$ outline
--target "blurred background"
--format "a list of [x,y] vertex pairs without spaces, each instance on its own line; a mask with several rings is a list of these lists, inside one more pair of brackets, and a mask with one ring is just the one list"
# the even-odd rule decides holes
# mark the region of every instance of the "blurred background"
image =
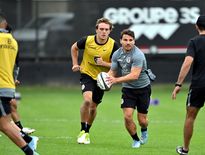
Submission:
[[[70,48],[72,44],[83,36],[95,33],[95,23],[98,18],[105,17],[110,19],[115,26],[111,35],[119,43],[120,33],[124,28],[129,28],[135,32],[136,38],[136,45],[146,54],[148,65],[157,76],[156,83],[175,83],[181,65],[183,61],[189,39],[197,35],[194,24],[199,15],[205,13],[205,4],[203,0],[143,0],[91,0],[4,0],[0,0],[0,11],[6,14],[9,23],[13,26],[13,34],[19,44],[19,48],[21,64],[21,68],[19,80],[26,85],[36,85],[40,84],[51,85],[70,85],[79,83],[79,73],[73,73],[71,69],[72,65],[71,61]],[[82,56],[82,51],[79,58],[80,63]],[[190,74],[186,80],[190,80]]]

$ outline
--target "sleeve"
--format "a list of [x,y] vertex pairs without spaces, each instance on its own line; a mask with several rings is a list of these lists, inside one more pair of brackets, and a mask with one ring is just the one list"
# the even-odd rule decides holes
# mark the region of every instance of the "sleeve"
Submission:
[[118,64],[119,66],[117,59],[117,52],[118,54],[117,50],[113,55],[112,59],[111,63],[112,61],[111,66],[111,70],[115,71],[118,70]]
[[85,45],[87,38],[87,36],[83,37],[79,40],[77,42],[77,47],[80,49],[85,49]]
[[119,46],[117,42],[115,40],[114,44],[111,55],[110,54],[110,59],[112,59],[112,56],[115,51],[119,49]]
[[143,66],[144,55],[140,53],[141,54],[135,54],[134,53],[133,58],[132,62],[133,60],[132,64],[132,67],[138,67],[142,68]]
[[14,79],[15,80],[19,79],[18,78],[20,68],[19,63],[19,53],[17,53],[15,64],[13,73]]
[[194,57],[195,56],[195,52],[194,52],[196,48],[195,47],[193,40],[190,40],[188,44],[187,51],[186,52],[186,56],[189,56]]

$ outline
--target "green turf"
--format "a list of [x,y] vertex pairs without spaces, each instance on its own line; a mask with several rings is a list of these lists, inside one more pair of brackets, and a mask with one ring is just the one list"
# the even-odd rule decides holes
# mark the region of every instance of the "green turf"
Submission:
[[[81,104],[82,98],[80,88],[54,87],[22,87],[18,88],[22,95],[22,99],[19,106],[19,110],[22,120],[24,126],[32,127],[38,130],[33,134],[40,137],[38,148],[38,152],[42,155],[135,155],[171,155],[176,154],[175,151],[176,146],[182,144],[182,134],[185,112],[185,101],[188,88],[187,86],[183,87],[183,91],[176,97],[178,97],[176,101],[171,101],[171,93],[174,86],[166,85],[153,85],[152,96],[153,98],[157,98],[161,101],[158,106],[151,105],[149,111],[149,140],[147,144],[137,149],[132,149],[131,146],[132,141],[125,128],[124,128],[122,112],[120,108],[121,98],[120,87],[115,87],[110,91],[105,94],[102,104],[98,108],[98,112],[97,117],[90,131],[91,143],[90,145],[82,145],[76,143],[76,136],[79,134],[80,124],[79,108]],[[190,155],[204,155],[205,153],[204,143],[205,135],[204,133],[205,127],[204,119],[205,115],[203,108],[199,114],[195,126],[195,132],[192,139],[191,146]],[[24,154],[5,136],[0,137],[0,155],[19,155]],[[138,125],[138,131],[140,129]]]

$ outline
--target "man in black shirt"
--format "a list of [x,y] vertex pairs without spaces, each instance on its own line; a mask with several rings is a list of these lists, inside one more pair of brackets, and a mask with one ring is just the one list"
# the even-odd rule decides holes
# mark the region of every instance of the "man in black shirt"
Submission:
[[186,117],[184,125],[184,145],[182,146],[178,146],[176,150],[178,154],[184,155],[188,154],[189,148],[189,146],[193,132],[194,124],[195,119],[200,109],[200,108],[204,106],[205,98],[205,45],[205,15],[201,15],[197,20],[196,24],[196,28],[199,34],[199,35],[191,39],[189,42],[185,59],[183,63],[179,74],[178,79],[172,94],[172,99],[176,99],[176,94],[180,92],[182,84],[189,71],[191,67],[192,64],[194,66],[193,67],[191,83],[188,95],[186,104],[187,108]]

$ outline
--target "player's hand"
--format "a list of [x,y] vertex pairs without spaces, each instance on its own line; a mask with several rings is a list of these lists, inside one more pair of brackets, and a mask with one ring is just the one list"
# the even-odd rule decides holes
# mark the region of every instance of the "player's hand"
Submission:
[[73,65],[72,70],[74,72],[80,71],[81,69],[82,68],[78,65]]
[[110,76],[106,78],[106,81],[110,84],[108,85],[113,85],[113,84],[117,83],[117,81],[115,77],[111,76]]
[[173,91],[172,94],[172,98],[173,100],[176,99],[177,94],[180,92],[181,88],[182,87],[176,86]]
[[15,84],[16,86],[20,84],[20,81],[19,80],[15,80]]
[[104,62],[102,58],[100,57],[96,57],[95,60],[96,64],[100,66],[104,66]]

